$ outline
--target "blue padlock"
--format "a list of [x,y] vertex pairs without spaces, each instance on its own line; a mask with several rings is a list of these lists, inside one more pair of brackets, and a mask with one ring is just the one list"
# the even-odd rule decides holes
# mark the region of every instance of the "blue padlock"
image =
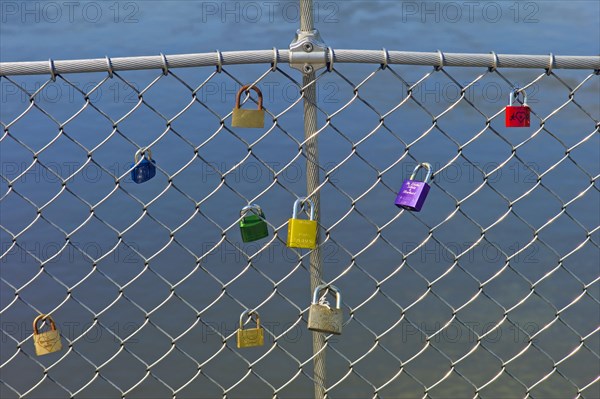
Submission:
[[[156,174],[156,162],[152,158],[151,150],[148,148],[143,148],[136,152],[134,159],[134,164],[132,164],[133,169],[131,172],[131,178],[134,182],[138,184],[143,183],[153,178]],[[139,158],[143,156],[142,161],[141,159],[141,163]]]

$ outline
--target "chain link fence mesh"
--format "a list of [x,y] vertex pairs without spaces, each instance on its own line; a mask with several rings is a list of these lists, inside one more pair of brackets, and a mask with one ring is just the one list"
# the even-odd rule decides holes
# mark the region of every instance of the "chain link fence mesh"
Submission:
[[[304,82],[288,65],[249,65],[38,76],[2,76],[1,197],[1,397],[51,397],[304,398],[313,396],[312,334],[306,327],[311,297],[309,251],[286,248],[285,239],[294,199],[316,193],[306,193],[306,155],[303,125]],[[318,122],[323,282],[337,285],[343,294],[344,325],[342,336],[326,336],[328,397],[362,398],[471,397],[595,398],[600,396],[599,235],[599,75],[593,70],[537,70],[336,63],[331,70],[316,74]],[[249,82],[263,89],[266,114],[265,129],[232,129],[230,121],[236,90]],[[398,189],[418,162],[431,162],[434,170],[431,191],[420,214],[399,209],[392,204]],[[42,357],[34,356],[31,322],[39,313],[52,314],[62,335],[63,351]],[[240,209],[251,202],[263,206],[271,235],[262,241],[242,243],[239,233]],[[260,348],[236,349],[239,314],[247,308],[260,312],[266,343]],[[530,128],[505,129],[504,111],[511,88],[525,88],[532,111]],[[140,186],[129,179],[135,151],[151,147],[158,175]],[[255,107],[256,98],[244,96],[245,107]]]

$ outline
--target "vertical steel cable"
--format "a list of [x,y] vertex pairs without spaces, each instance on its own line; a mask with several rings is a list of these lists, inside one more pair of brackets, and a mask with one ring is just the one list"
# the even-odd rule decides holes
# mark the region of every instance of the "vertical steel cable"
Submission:
[[[312,200],[315,207],[315,220],[320,221],[320,193],[316,191],[319,184],[318,151],[318,140],[316,136],[311,138],[317,130],[316,93],[316,85],[313,83],[316,77],[314,72],[303,75],[304,99],[304,126],[306,142],[305,146],[307,161],[306,165],[307,183],[307,194]],[[315,399],[325,398],[326,386],[326,364],[325,337],[322,333],[314,332],[313,337],[314,371]],[[319,246],[310,253],[311,293],[322,282],[322,259]],[[313,6],[312,0],[300,0],[301,17],[300,26],[301,31],[314,31]],[[317,231],[317,244],[320,244],[320,232]]]
[[314,30],[313,6],[313,0],[300,0],[300,31],[310,31]]
[[[307,141],[305,146],[307,159],[307,192],[315,205],[315,220],[320,221],[320,192],[316,191],[319,184],[318,153],[318,140],[316,136]],[[326,358],[324,349],[325,343],[325,335],[316,331],[313,335],[313,353],[316,354],[314,361],[315,397],[319,399],[325,397],[326,371]],[[304,115],[305,137],[310,137],[316,131],[317,119],[315,103],[316,101],[316,88],[314,84],[307,88],[305,92],[304,109]],[[310,253],[311,294],[318,285],[323,282],[322,259],[320,247],[318,246]],[[305,86],[315,79],[315,72],[303,76],[303,85]],[[321,236],[319,229],[317,232],[317,243],[321,242]]]

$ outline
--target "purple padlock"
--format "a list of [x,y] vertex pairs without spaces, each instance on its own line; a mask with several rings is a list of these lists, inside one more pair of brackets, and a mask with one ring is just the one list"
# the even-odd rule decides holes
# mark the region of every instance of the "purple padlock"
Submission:
[[[432,170],[431,165],[425,162],[417,165],[413,171],[409,179],[404,181],[395,201],[395,205],[401,208],[417,212],[421,210],[430,189],[428,182],[431,176]],[[428,171],[424,181],[418,181],[414,180],[418,171],[422,167]]]

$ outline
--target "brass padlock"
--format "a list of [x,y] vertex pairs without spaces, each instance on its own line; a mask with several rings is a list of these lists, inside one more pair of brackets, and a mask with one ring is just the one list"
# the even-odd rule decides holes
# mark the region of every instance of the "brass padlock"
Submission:
[[[33,320],[33,338],[36,355],[39,356],[59,351],[62,349],[62,345],[59,331],[56,328],[55,322],[50,315],[41,314]],[[38,325],[39,321],[44,321],[50,324],[50,330],[42,333],[39,333]]]
[[[311,305],[309,310],[308,325],[308,329],[314,331],[339,335],[342,331],[343,317],[343,311],[341,307],[342,298],[339,289],[332,285],[319,285],[314,291]],[[336,297],[336,308],[331,308],[325,298],[328,292],[333,292]],[[319,299],[319,294],[324,290],[328,291]]]
[[257,92],[258,96],[258,110],[240,109],[240,102],[241,94],[249,89],[251,85],[246,85],[241,87],[236,96],[235,107],[233,110],[232,123],[232,127],[251,128],[264,128],[264,120],[263,97],[261,91],[255,85],[250,88]]
[[[264,329],[260,327],[260,317],[258,313],[259,312],[246,310],[240,315],[239,328],[237,331],[237,348],[244,348],[262,346],[264,345]],[[252,320],[252,315],[256,315],[256,328],[245,329],[243,328],[244,324],[243,320],[244,316],[249,316]]]

